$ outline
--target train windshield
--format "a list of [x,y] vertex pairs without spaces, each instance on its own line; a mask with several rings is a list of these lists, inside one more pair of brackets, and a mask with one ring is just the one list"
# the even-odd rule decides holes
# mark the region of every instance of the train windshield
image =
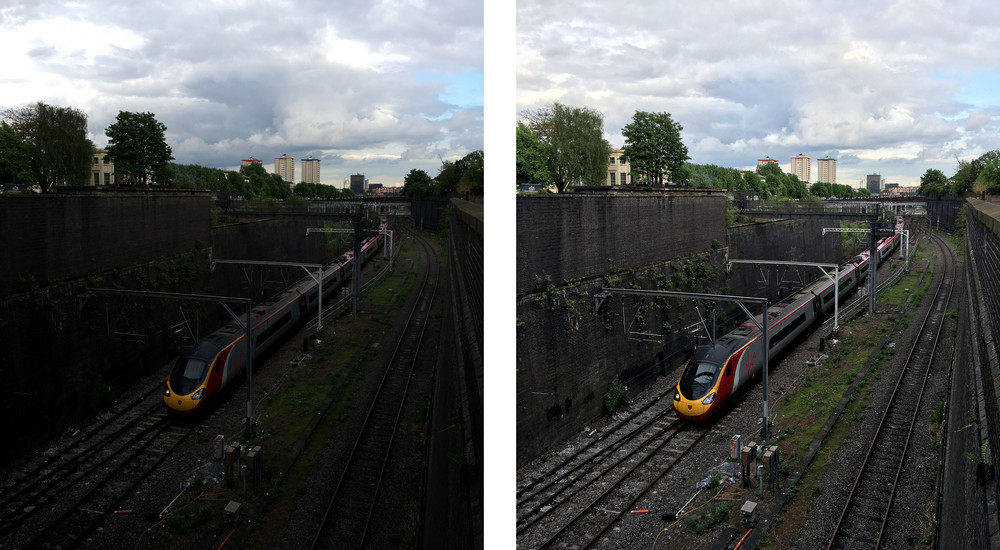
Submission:
[[208,372],[208,364],[204,361],[200,359],[188,357],[180,357],[172,370],[170,377],[170,385],[174,393],[178,395],[187,395],[193,392],[201,384]]
[[704,397],[712,388],[721,369],[721,365],[715,362],[692,359],[685,369],[679,383],[680,391],[685,398],[694,400]]

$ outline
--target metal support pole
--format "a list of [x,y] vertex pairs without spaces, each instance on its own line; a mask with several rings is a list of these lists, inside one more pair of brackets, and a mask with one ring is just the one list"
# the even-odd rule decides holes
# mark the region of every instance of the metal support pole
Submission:
[[872,226],[869,261],[869,314],[873,314],[876,310],[877,275],[878,261],[877,238],[875,228],[875,224],[873,221]]
[[762,306],[763,312],[763,318],[762,325],[764,353],[763,378],[763,424],[762,429],[763,437],[767,438],[769,434],[768,381],[769,361],[769,346],[768,323],[768,305],[766,301]]
[[[245,421],[245,436],[249,439],[252,435],[252,398],[253,394],[252,379],[253,360],[254,350],[254,339],[252,333],[252,301],[246,300],[246,318],[243,324],[246,342],[245,347],[247,357],[246,366],[246,374],[247,398],[246,407],[247,413]],[[238,323],[240,323],[239,318],[224,302],[223,306]]]
[[[246,366],[247,372],[246,379],[247,379],[246,428],[245,435],[248,440],[252,437],[253,425],[252,400],[253,396],[252,374],[253,366],[253,358],[255,345],[252,330],[252,307],[248,301],[246,315],[246,328],[245,332],[247,341],[247,353],[248,357]],[[765,402],[765,411],[766,409],[766,400]]]
[[355,221],[354,232],[354,256],[352,262],[353,270],[352,268],[353,308],[353,312],[356,314],[360,312],[360,289],[361,267],[362,254],[361,247],[361,222],[360,217]]
[[[100,294],[158,298],[174,300],[187,300],[192,301],[215,302],[221,304],[237,323],[243,325],[246,342],[247,396],[247,408],[246,431],[248,438],[252,432],[252,380],[253,358],[255,346],[252,330],[252,311],[253,303],[251,298],[243,298],[149,291],[142,291],[96,288],[86,288],[82,299],[84,300],[91,295]],[[226,303],[241,303],[246,305],[246,317],[245,322],[241,322],[239,317]]]
[[835,314],[834,321],[833,330],[838,330],[839,326],[839,265],[835,269],[834,281],[835,293]]

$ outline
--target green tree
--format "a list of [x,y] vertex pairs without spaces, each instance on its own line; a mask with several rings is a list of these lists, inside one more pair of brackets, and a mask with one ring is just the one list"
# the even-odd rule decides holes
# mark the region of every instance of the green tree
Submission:
[[[867,198],[871,197],[871,192],[867,188],[863,187],[858,189],[854,195],[857,198]],[[850,198],[849,196],[844,198]]]
[[978,193],[1000,194],[1000,151],[993,150],[986,153],[977,159],[981,164],[982,168],[978,175],[973,189]]
[[471,152],[462,159],[466,161],[466,167],[457,185],[456,190],[464,196],[475,195],[479,196],[483,194],[484,184],[484,152],[481,150]]
[[808,192],[807,183],[800,180],[797,175],[787,173],[785,181],[785,195],[791,198],[800,199],[806,196]]
[[429,175],[424,170],[418,169],[411,169],[407,176],[404,177],[404,184],[402,192],[404,195],[413,198],[426,198],[432,191],[432,181]]
[[38,182],[32,165],[33,146],[22,138],[12,127],[5,122],[0,122],[0,183],[19,183],[31,186]]
[[959,160],[957,169],[955,174],[952,178],[953,182],[952,189],[955,194],[959,195],[972,190],[983,168],[985,163],[982,156],[971,161]]
[[87,137],[87,117],[81,110],[65,107],[54,107],[41,102],[6,111],[3,116],[21,139],[30,144],[31,164],[37,182],[44,193],[53,185],[86,185],[89,181],[91,161],[94,150],[93,144]]
[[748,171],[743,173],[744,189],[751,191],[763,199],[767,198],[763,184],[763,183],[759,175],[755,172]]
[[637,110],[633,117],[633,121],[622,128],[622,134],[625,138],[624,152],[632,167],[633,177],[639,174],[644,175],[654,185],[664,185],[669,181],[681,185],[685,183],[683,165],[689,159],[687,147],[682,142],[680,133],[684,128],[672,119],[670,113],[652,113]]
[[477,150],[455,161],[443,161],[439,174],[434,178],[435,184],[432,191],[439,196],[450,196],[457,192],[467,194],[473,189],[478,189],[481,195],[483,180],[483,151]]
[[558,103],[552,105],[548,141],[552,148],[550,167],[556,187],[560,193],[569,185],[577,184],[590,185],[601,185],[605,181],[607,165],[611,147],[603,137],[603,117],[599,112],[588,108],[571,108]]
[[809,191],[811,194],[820,197],[828,198],[832,196],[834,192],[833,185],[827,182],[815,182],[811,187]]
[[108,154],[115,165],[116,173],[120,174],[128,181],[141,185],[146,185],[158,182],[167,183],[168,175],[165,169],[168,162],[173,159],[171,147],[165,141],[166,126],[156,120],[152,113],[137,113],[120,111],[115,122],[108,126],[105,132],[109,139]]
[[934,168],[929,168],[922,177],[919,189],[919,194],[935,198],[939,198],[950,190],[949,189],[946,177],[942,171]]
[[554,177],[550,168],[552,149],[550,144],[540,139],[538,134],[522,122],[518,120],[516,134],[516,182],[519,186],[523,183],[536,183],[546,187],[554,184]]

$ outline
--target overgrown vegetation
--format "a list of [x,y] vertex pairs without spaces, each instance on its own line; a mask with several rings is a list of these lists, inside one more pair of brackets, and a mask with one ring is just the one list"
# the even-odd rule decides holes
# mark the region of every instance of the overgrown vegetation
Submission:
[[608,413],[613,413],[620,408],[628,404],[627,388],[617,377],[612,381],[609,389],[604,397],[604,402],[605,408]]
[[725,523],[728,519],[732,510],[732,504],[728,503],[714,504],[709,510],[702,509],[698,514],[689,514],[685,519],[685,527],[689,530],[694,532],[700,535],[713,526]]

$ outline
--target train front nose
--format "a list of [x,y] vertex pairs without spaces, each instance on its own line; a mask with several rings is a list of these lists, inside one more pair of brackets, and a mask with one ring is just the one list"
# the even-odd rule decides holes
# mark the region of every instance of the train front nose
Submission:
[[683,417],[698,420],[705,419],[709,417],[712,411],[712,405],[714,402],[714,392],[700,399],[693,400],[687,398],[675,391],[674,407],[677,414]]
[[193,414],[198,410],[204,390],[203,388],[191,395],[184,396],[171,393],[169,386],[165,391],[163,397],[164,404],[173,412],[184,414]]

